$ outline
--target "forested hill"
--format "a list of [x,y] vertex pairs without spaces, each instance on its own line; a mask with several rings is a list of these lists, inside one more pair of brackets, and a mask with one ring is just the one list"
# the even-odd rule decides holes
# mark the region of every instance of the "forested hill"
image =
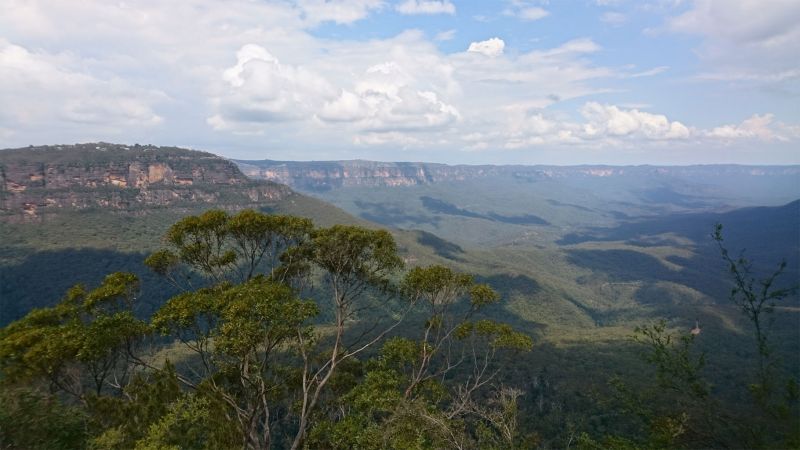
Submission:
[[115,210],[127,210],[156,207],[192,207],[199,204],[241,206],[281,200],[292,192],[285,186],[267,181],[249,180],[234,164],[223,158],[209,153],[172,147],[132,146],[103,143],[88,143],[73,145],[33,147],[0,150],[0,220],[12,221],[29,220],[60,211],[99,208]]
[[[137,442],[157,449],[201,440],[209,448],[238,448],[257,431],[273,430],[271,448],[286,448],[293,434],[313,448],[454,448],[441,439],[466,439],[462,448],[794,448],[798,413],[797,386],[800,343],[796,284],[800,203],[774,203],[783,195],[795,196],[797,175],[769,176],[736,172],[686,181],[674,176],[575,174],[559,179],[500,175],[479,179],[402,186],[398,177],[395,185],[341,187],[317,194],[354,214],[276,183],[249,179],[234,163],[208,153],[175,148],[95,144],[0,150],[0,380],[0,448],[135,448]],[[294,250],[264,260],[295,262],[284,271],[263,270],[292,282],[277,288],[259,276],[237,287],[224,281],[212,290],[175,287],[165,276],[196,242],[221,250],[237,248],[233,231],[268,223]],[[717,222],[724,224],[724,244],[735,258],[743,247],[754,264],[733,262],[745,275],[745,291],[760,286],[746,277],[771,273],[782,258],[790,262],[764,295],[778,304],[763,303],[764,340],[754,340],[751,303],[727,299],[732,287],[730,267],[711,235]],[[318,397],[319,405],[297,411],[304,393],[297,390],[323,379],[300,380],[304,362],[339,371]],[[371,341],[375,346],[340,365],[317,359],[317,355],[337,355],[333,322],[354,347]],[[514,353],[482,367],[497,375],[491,383],[475,382],[472,360],[511,343]],[[773,205],[738,209],[723,204],[747,189]],[[382,322],[405,318],[385,339],[363,338]],[[190,386],[206,361],[209,379],[216,392]],[[217,274],[212,266],[182,267],[180,281],[207,270],[208,281]],[[451,298],[446,320],[438,286],[470,295]],[[339,270],[373,270],[377,261],[388,269],[351,276],[323,276]],[[342,279],[375,284],[341,289],[323,283]],[[329,294],[344,291],[369,294],[351,304]],[[120,371],[105,382],[90,372],[105,367]],[[266,392],[275,403],[272,416],[260,409]],[[252,360],[269,355],[269,348],[280,352],[264,367]],[[241,375],[251,378],[261,390],[242,389]],[[452,372],[451,354],[470,362]],[[458,340],[431,345],[425,340],[435,335]],[[289,340],[266,345],[275,329]],[[272,248],[259,227],[250,237]],[[261,416],[254,429],[236,418]],[[313,290],[288,299],[295,286]],[[372,253],[379,260],[347,263]],[[248,373],[228,372],[233,367],[257,369]],[[308,279],[289,279],[312,268]],[[148,332],[169,333],[151,342]],[[358,249],[373,242],[381,252]],[[387,289],[400,279],[404,289]],[[264,331],[267,339],[245,333]],[[255,267],[243,259],[236,267]],[[500,442],[499,427],[509,430]],[[429,332],[447,325],[449,332]]]
[[20,317],[32,308],[54,305],[69,287],[77,283],[96,284],[111,271],[131,271],[143,279],[143,302],[139,313],[146,314],[175,292],[169,286],[155,278],[143,264],[146,255],[160,246],[162,238],[170,225],[183,217],[215,208],[233,212],[248,208],[306,216],[322,224],[360,222],[344,212],[325,203],[296,193],[286,186],[268,181],[247,179],[231,161],[210,153],[179,148],[101,143],[76,144],[0,150],[0,300],[0,326]]
[[[69,287],[77,283],[96,284],[112,271],[132,271],[143,280],[142,304],[138,313],[147,314],[174,293],[170,286],[155,277],[143,264],[145,256],[159,247],[169,226],[187,215],[199,214],[210,209],[221,209],[232,213],[246,209],[279,214],[289,214],[309,218],[317,225],[355,224],[376,228],[374,224],[352,216],[328,203],[297,193],[287,186],[269,181],[248,179],[231,161],[210,153],[173,147],[100,143],[0,149],[0,307],[0,327],[20,317],[33,308],[54,305]],[[416,233],[393,230],[404,257],[423,259],[435,250],[417,243]]]

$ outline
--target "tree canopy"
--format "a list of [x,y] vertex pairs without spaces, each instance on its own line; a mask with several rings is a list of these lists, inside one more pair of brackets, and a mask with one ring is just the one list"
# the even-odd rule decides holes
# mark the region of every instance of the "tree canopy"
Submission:
[[[499,378],[503,356],[532,349],[532,340],[507,325],[476,316],[484,306],[500,301],[493,289],[444,266],[416,267],[405,273],[394,238],[387,231],[340,225],[316,229],[308,219],[245,210],[235,214],[214,210],[175,222],[164,238],[165,247],[146,258],[147,265],[181,290],[148,318],[134,316],[139,280],[130,273],[113,273],[92,290],[76,284],[56,306],[36,310],[0,331],[0,368],[6,396],[4,405],[56,403],[63,405],[36,419],[40,425],[55,421],[68,430],[54,437],[81,447],[116,448],[476,448],[490,442],[508,449],[520,443],[514,405],[522,391],[502,384]],[[17,436],[3,434],[9,445],[20,445]]]

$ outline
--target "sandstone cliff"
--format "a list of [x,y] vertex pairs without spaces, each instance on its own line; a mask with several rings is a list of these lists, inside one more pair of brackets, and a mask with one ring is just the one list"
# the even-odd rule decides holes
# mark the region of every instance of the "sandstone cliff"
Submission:
[[202,204],[221,207],[246,206],[277,201],[291,193],[287,187],[270,182],[250,180],[231,162],[213,154],[171,147],[129,146],[101,143],[35,147],[0,150],[0,220],[15,220],[35,218],[52,212],[93,208],[107,208],[121,210],[133,210],[149,207],[172,207]]
[[381,162],[357,160],[347,161],[324,161],[296,162],[264,160],[260,161],[235,161],[244,174],[251,178],[271,180],[303,191],[318,192],[344,187],[369,186],[381,187],[390,186],[406,186],[444,182],[462,181],[496,177],[513,178],[528,181],[560,179],[601,178],[616,178],[691,177],[699,179],[714,177],[734,179],[738,177],[800,177],[800,166],[749,166],[727,165],[667,166],[598,166],[492,165],[454,165],[408,162]]

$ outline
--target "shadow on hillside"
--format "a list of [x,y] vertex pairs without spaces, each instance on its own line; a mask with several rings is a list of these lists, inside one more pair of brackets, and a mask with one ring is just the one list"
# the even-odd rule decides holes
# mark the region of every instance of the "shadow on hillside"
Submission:
[[[681,267],[678,271],[665,266],[658,258],[638,251],[618,249],[600,250],[578,249],[567,249],[566,253],[571,264],[605,274],[609,283],[640,283],[644,286],[649,286],[661,281],[674,283],[686,286],[717,300],[725,299],[729,291],[729,282],[726,276],[725,267],[716,255],[700,254],[688,259],[675,257],[668,259]],[[653,303],[648,299],[646,303]]]
[[408,223],[420,225],[425,224],[429,224],[433,226],[437,226],[440,218],[429,216],[408,214],[402,206],[393,206],[378,202],[369,202],[357,200],[353,204],[361,210],[358,216],[370,221],[390,226],[396,226],[399,224]]
[[[787,286],[796,281],[800,263],[800,200],[780,207],[767,207],[747,208],[724,213],[678,214],[626,223],[614,228],[596,228],[582,235],[574,234],[565,236],[559,243],[563,245],[595,241],[622,241],[642,248],[642,252],[623,249],[565,249],[570,263],[605,275],[610,283],[638,282],[643,284],[636,300],[652,304],[652,297],[645,288],[652,287],[657,281],[666,281],[687,286],[708,296],[719,302],[727,301],[731,282],[726,265],[710,235],[716,223],[722,223],[726,246],[735,258],[744,250],[743,255],[753,262],[753,273],[760,278],[774,271],[782,259],[787,261],[787,266],[783,277],[778,280],[777,286]],[[672,255],[665,258],[671,263],[680,266],[680,270],[673,270],[660,262],[656,257],[646,254],[646,248],[655,245],[688,249],[693,252],[690,258]],[[683,238],[691,240],[694,244],[688,244]]]
[[464,254],[464,250],[456,244],[443,239],[431,233],[420,230],[414,230],[418,234],[417,238],[417,242],[422,245],[431,248],[437,255],[451,260],[460,261],[461,259],[460,255]]
[[556,243],[563,245],[570,245],[593,241],[624,241],[630,244],[642,246],[661,245],[671,245],[668,239],[661,243],[641,238],[669,234],[682,236],[699,245],[711,242],[710,236],[716,223],[723,224],[727,242],[738,248],[746,248],[767,254],[782,249],[787,258],[798,257],[796,252],[792,253],[785,250],[800,248],[800,235],[797,231],[800,227],[800,199],[780,207],[756,207],[739,209],[724,213],[680,213],[626,222],[612,228],[594,227],[584,232],[567,234]]
[[495,320],[506,322],[536,337],[545,332],[547,325],[522,318],[518,315],[508,310],[505,306],[512,297],[523,297],[532,302],[537,301],[537,296],[541,291],[541,285],[535,280],[525,275],[511,274],[496,274],[488,276],[479,276],[475,277],[476,282],[489,284],[500,296],[500,302],[486,308],[483,313]]
[[141,280],[141,292],[135,312],[142,317],[149,315],[168,298],[177,292],[172,286],[153,273],[142,263],[146,255],[139,253],[126,253],[109,250],[91,249],[69,249],[53,251],[31,251],[19,264],[0,265],[0,326],[20,318],[32,309],[56,305],[68,289],[76,284],[83,284],[89,289],[98,286],[106,275],[118,271],[127,271],[135,273]]
[[457,207],[457,206],[442,200],[426,196],[419,197],[424,207],[433,213],[471,218],[475,218],[515,225],[550,225],[547,221],[538,216],[531,214],[512,216],[502,215],[494,212],[490,212],[486,214],[477,213],[469,210]]

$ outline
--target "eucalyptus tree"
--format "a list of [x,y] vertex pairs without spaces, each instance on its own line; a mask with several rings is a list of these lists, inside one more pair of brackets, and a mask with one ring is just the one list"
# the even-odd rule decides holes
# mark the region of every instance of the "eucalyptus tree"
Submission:
[[149,333],[149,325],[134,316],[133,310],[139,283],[135,275],[128,273],[115,273],[107,276],[99,287],[88,292],[82,285],[73,286],[56,306],[35,310],[0,331],[0,369],[5,383],[23,382],[41,379],[46,380],[52,390],[63,392],[83,403],[87,402],[90,395],[100,395],[108,391],[120,392],[133,372],[133,360],[137,344]]
[[[201,448],[238,447],[253,449],[317,447],[322,429],[339,432],[356,423],[364,424],[361,446],[416,448],[407,438],[413,434],[434,447],[475,445],[479,428],[484,425],[510,447],[515,443],[517,390],[494,387],[497,352],[529,350],[531,339],[501,323],[473,319],[478,310],[500,299],[493,289],[443,266],[412,269],[404,278],[396,241],[388,231],[341,225],[316,229],[308,219],[245,210],[235,214],[214,210],[177,221],[164,236],[165,247],[146,258],[146,265],[175,284],[181,292],[166,301],[146,322],[133,315],[139,282],[133,274],[110,274],[98,288],[88,291],[80,285],[70,289],[59,305],[34,311],[0,331],[0,383],[33,386],[45,379],[52,389],[76,399],[91,418],[91,445],[104,448],[160,448],[186,444]],[[397,337],[398,327],[412,317],[426,317],[422,328],[404,328],[405,338]],[[175,363],[165,356],[176,353],[173,344],[184,349]],[[141,343],[158,334],[161,338],[149,340],[151,352],[143,351]],[[347,403],[354,414],[331,412]],[[364,430],[385,430],[383,439]],[[477,395],[492,399],[483,406]]]

